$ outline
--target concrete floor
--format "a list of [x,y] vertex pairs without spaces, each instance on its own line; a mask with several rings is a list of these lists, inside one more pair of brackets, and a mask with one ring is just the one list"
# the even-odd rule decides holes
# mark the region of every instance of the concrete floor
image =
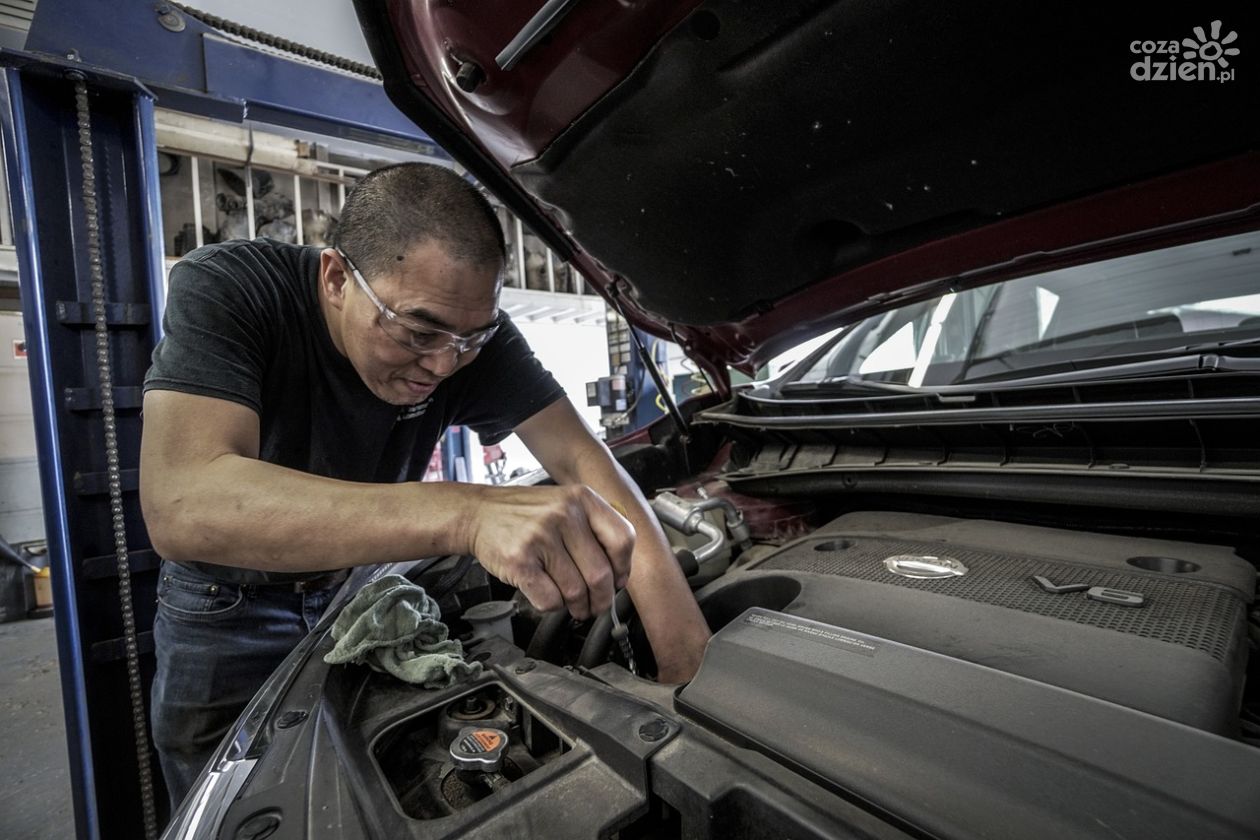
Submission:
[[0,623],[0,836],[7,840],[67,840],[74,837],[74,823],[54,627],[52,618]]

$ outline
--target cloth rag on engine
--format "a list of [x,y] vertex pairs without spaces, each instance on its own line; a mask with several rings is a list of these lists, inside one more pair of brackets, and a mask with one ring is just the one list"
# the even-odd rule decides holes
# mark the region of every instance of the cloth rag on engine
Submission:
[[385,576],[364,586],[343,609],[333,625],[332,634],[337,644],[323,659],[330,664],[366,664],[376,670],[428,689],[445,688],[461,680],[478,675],[482,667],[480,663],[465,661],[461,642],[448,638],[449,630],[441,621],[438,603],[421,588],[398,574]]

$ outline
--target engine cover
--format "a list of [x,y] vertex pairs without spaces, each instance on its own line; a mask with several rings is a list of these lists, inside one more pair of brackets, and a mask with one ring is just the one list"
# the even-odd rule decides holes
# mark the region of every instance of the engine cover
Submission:
[[720,626],[750,606],[764,607],[877,636],[1068,689],[1203,729],[1229,735],[1235,730],[1245,664],[1245,615],[1255,589],[1255,570],[1228,548],[911,514],[866,512],[847,515],[702,591],[700,599],[712,626]]
[[[941,838],[1142,838],[1146,840],[1240,840],[1254,837],[1260,810],[1254,783],[1260,776],[1260,749],[1081,694],[839,626],[754,607],[746,610],[713,635],[698,674],[678,695],[677,705],[689,718],[746,750],[762,753],[791,771],[899,822],[915,836]],[[768,832],[751,836],[816,836]]]

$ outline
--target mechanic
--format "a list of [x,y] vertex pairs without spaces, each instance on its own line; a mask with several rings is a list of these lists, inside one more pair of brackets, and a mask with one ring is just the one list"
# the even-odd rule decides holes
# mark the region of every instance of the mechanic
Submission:
[[[579,620],[610,609],[615,587],[628,586],[654,650],[661,682],[681,682],[695,674],[709,631],[659,526],[637,488],[585,424],[498,305],[506,249],[496,213],[477,189],[446,168],[402,163],[368,173],[348,196],[331,248],[302,247],[264,239],[201,247],[172,268],[161,342],[145,380],[140,486],[142,509],[153,545],[163,559],[154,635],[158,663],[152,695],[152,730],[173,805],[177,807],[222,737],[270,673],[318,620],[350,566],[470,553],[494,576],[518,589],[540,610],[566,609]],[[516,432],[559,486],[512,488],[420,481],[442,430],[453,424],[469,425],[488,444]]]

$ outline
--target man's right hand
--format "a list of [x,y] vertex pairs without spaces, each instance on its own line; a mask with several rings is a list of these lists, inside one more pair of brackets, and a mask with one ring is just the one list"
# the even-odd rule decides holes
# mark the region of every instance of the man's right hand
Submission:
[[473,511],[468,538],[470,551],[490,574],[521,591],[535,607],[546,612],[565,607],[575,619],[586,619],[610,609],[616,589],[624,587],[629,577],[635,534],[632,524],[596,492],[583,485],[551,487],[486,488],[485,496]]

